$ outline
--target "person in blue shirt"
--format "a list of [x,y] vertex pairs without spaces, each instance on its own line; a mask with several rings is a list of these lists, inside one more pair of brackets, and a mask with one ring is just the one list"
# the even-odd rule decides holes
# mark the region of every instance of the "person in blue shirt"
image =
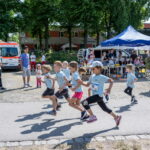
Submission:
[[50,114],[55,115],[58,113],[56,111],[61,107],[58,103],[56,99],[55,98],[54,91],[55,79],[51,77],[50,70],[51,72],[51,67],[48,65],[43,65],[42,67],[42,71],[44,76],[44,80],[43,82],[42,80],[43,84],[44,82],[47,88],[43,93],[42,96],[42,98],[48,98],[52,101],[53,107],[52,113]]
[[62,70],[66,76],[69,81],[71,80],[71,75],[70,71],[68,67],[69,65],[67,61],[64,61],[62,67],[63,67]]
[[80,105],[80,102],[82,98],[83,94],[83,90],[81,86],[82,82],[82,81],[78,72],[78,63],[76,61],[72,61],[71,63],[70,61],[69,67],[72,74],[71,87],[72,87],[71,89],[74,93],[71,99],[71,103],[81,112],[81,120],[84,120],[88,118],[89,117],[86,112],[84,108]]
[[91,84],[92,95],[84,100],[82,102],[83,107],[86,109],[90,116],[88,120],[86,121],[89,123],[97,120],[97,118],[93,113],[93,112],[90,107],[90,104],[95,103],[97,103],[102,109],[104,111],[111,115],[114,119],[116,123],[116,126],[119,126],[121,118],[121,116],[116,115],[112,110],[108,108],[106,104],[105,104],[103,100],[104,90],[104,85],[107,81],[108,82],[110,83],[108,89],[106,91],[107,94],[111,92],[111,89],[113,85],[113,80],[110,78],[101,74],[102,70],[103,70],[103,66],[101,62],[97,61],[95,61],[91,66],[93,73],[90,78],[88,83],[82,83],[82,85],[89,87]]
[[124,92],[130,96],[131,96],[131,103],[134,103],[132,102],[137,103],[137,100],[136,100],[134,95],[132,93],[134,87],[135,87],[134,83],[138,80],[137,79],[134,73],[133,74],[134,68],[135,67],[131,64],[128,64],[126,68],[127,73],[128,71],[127,76],[127,87]]
[[[28,51],[29,53],[29,49],[27,45],[26,47],[25,45],[24,52],[25,53],[21,54],[21,67],[23,71],[23,76],[24,88],[29,87],[31,87],[30,83],[29,85],[31,73],[30,68],[30,57]],[[26,80],[26,76],[27,78],[27,83]]]
[[[62,62],[60,61],[56,61],[54,64],[54,70],[56,73],[56,80],[58,84],[59,88],[59,89],[55,94],[57,100],[57,98],[59,99],[61,97],[66,97],[64,98],[68,101],[69,105],[70,106],[77,110],[82,111],[80,112],[84,111],[84,108],[81,109],[81,107],[75,104],[72,101],[69,94],[68,89],[69,81],[64,73],[63,74],[62,67]],[[74,90],[76,89],[71,89]],[[76,88],[75,86],[74,88]]]

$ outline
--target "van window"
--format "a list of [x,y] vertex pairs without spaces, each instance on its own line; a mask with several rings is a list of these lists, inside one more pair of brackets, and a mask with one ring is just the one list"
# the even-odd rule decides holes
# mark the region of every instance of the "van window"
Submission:
[[0,47],[1,53],[1,55],[4,57],[9,57],[18,56],[18,49],[17,48],[7,47],[2,47],[1,49]]

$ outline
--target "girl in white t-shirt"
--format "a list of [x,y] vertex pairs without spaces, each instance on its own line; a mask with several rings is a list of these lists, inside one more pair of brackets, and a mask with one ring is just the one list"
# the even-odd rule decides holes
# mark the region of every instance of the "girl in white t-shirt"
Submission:
[[37,64],[36,71],[36,78],[37,88],[41,88],[41,80],[42,74],[41,65],[39,64]]

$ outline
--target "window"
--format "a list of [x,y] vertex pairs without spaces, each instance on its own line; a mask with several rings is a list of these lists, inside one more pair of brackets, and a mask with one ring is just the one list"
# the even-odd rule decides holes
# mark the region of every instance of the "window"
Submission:
[[13,48],[9,47],[10,48],[7,47],[3,48],[5,47],[1,48],[0,49],[1,49],[1,53],[3,57],[9,57],[18,56],[18,52],[17,48]]
[[59,32],[59,37],[64,37],[64,32]]

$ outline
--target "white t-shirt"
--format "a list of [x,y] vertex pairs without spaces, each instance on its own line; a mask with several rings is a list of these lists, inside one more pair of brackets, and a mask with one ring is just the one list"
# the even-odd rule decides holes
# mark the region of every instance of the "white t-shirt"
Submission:
[[31,55],[30,58],[31,62],[36,62],[36,56],[35,55]]
[[41,59],[43,61],[45,61],[46,58],[44,54]]
[[36,70],[36,76],[37,78],[41,78],[42,76],[42,71],[37,69]]

